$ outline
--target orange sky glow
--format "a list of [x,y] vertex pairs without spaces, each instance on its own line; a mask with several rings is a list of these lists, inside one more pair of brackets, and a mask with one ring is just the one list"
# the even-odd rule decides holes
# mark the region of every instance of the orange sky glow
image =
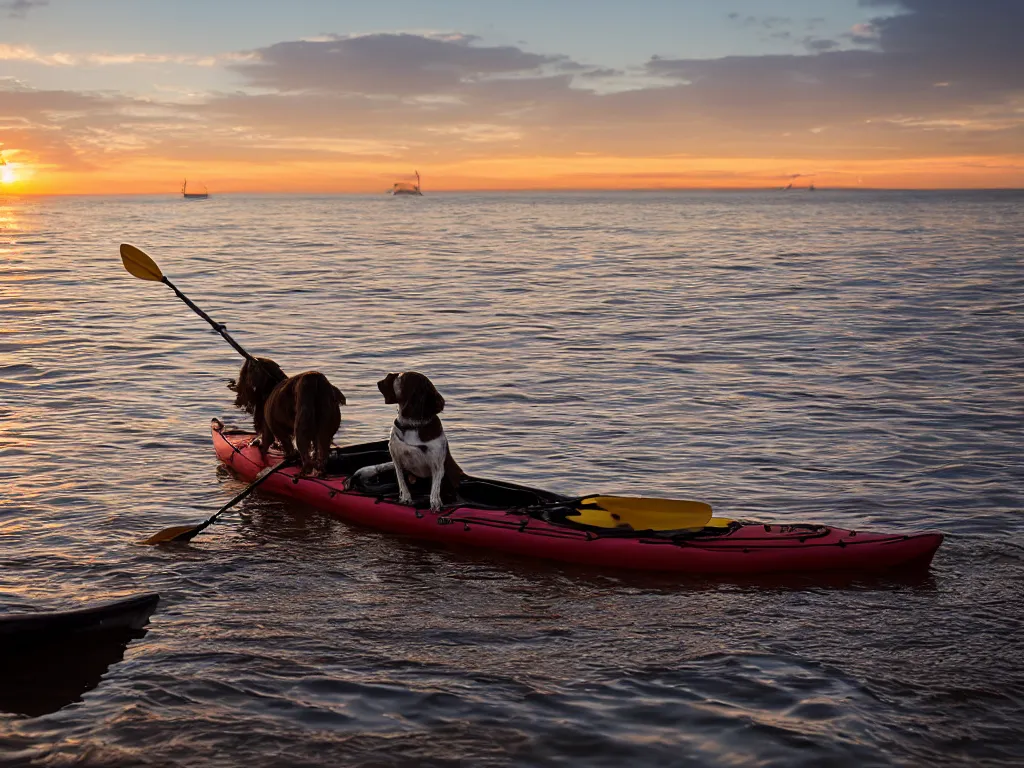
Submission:
[[[790,168],[813,168],[815,174],[795,179],[794,187],[805,187],[812,181],[819,188],[904,188],[927,189],[960,188],[1014,188],[1021,185],[1024,155],[909,158],[893,161],[832,162],[823,170],[812,160],[781,161],[762,158],[718,158],[680,159],[660,157],[566,157],[486,158],[441,164],[420,163],[424,191],[621,189],[764,189],[788,184]],[[405,165],[365,162],[290,162],[265,165],[249,161],[231,163],[203,165],[201,177],[192,170],[192,187],[206,187],[219,193],[382,193],[395,179],[406,178]],[[74,172],[21,163],[5,175],[0,193],[43,194],[176,194],[190,169],[170,158],[147,157],[120,164],[116,169]]]

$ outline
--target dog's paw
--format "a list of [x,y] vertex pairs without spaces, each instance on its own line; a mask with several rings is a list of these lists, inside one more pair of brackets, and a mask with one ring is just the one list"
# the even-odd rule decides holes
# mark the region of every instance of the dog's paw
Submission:
[[413,499],[411,494],[399,494],[399,503],[407,505],[413,505]]
[[430,503],[430,510],[433,512],[439,512],[442,507],[442,502],[440,497],[435,498],[431,496]]

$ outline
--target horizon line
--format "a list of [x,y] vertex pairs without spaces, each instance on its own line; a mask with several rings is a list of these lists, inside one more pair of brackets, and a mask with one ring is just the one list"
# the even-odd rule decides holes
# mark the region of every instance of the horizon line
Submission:
[[[773,185],[760,187],[743,186],[731,187],[716,186],[700,187],[605,187],[583,188],[552,187],[506,188],[462,188],[427,191],[423,196],[472,193],[477,194],[560,193],[566,194],[626,192],[756,192],[775,191],[806,192],[811,190],[805,186],[788,189]],[[899,192],[1024,192],[1024,186],[986,187],[893,187],[831,186],[815,187],[814,191]],[[168,197],[184,199],[180,192],[49,192],[7,191],[0,188],[0,198],[7,197]],[[388,191],[377,192],[306,190],[230,190],[209,193],[209,197],[258,195],[296,196],[352,196],[389,197]]]

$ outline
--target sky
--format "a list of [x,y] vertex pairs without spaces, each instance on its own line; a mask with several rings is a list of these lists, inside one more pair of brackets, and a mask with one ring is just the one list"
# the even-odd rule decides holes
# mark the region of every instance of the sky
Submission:
[[0,158],[0,193],[76,194],[175,193],[185,179],[212,192],[380,192],[420,171],[425,193],[432,190],[765,187],[958,188],[1024,187],[1024,0],[517,0],[389,0],[375,3],[333,0],[0,0]]

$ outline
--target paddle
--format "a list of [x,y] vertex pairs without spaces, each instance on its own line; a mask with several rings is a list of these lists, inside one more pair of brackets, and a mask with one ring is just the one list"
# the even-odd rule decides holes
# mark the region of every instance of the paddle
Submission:
[[706,527],[710,522],[713,514],[711,506],[703,502],[654,498],[597,495],[584,497],[569,504],[575,508],[575,512],[568,515],[572,522],[600,528],[631,528],[636,531],[649,530],[674,530]]
[[216,322],[190,300],[164,275],[153,259],[140,249],[124,242],[120,247],[120,253],[124,267],[132,275],[143,280],[163,283],[172,289],[175,293],[185,304],[206,321],[240,354],[256,366],[260,365],[259,361],[251,355],[228,334],[225,326]]
[[188,542],[206,528],[213,524],[219,517],[249,495],[275,472],[288,466],[294,466],[296,462],[285,460],[271,467],[264,468],[245,489],[241,491],[204,522],[194,526],[176,526],[165,529],[139,543],[146,545],[155,545],[173,542]]

